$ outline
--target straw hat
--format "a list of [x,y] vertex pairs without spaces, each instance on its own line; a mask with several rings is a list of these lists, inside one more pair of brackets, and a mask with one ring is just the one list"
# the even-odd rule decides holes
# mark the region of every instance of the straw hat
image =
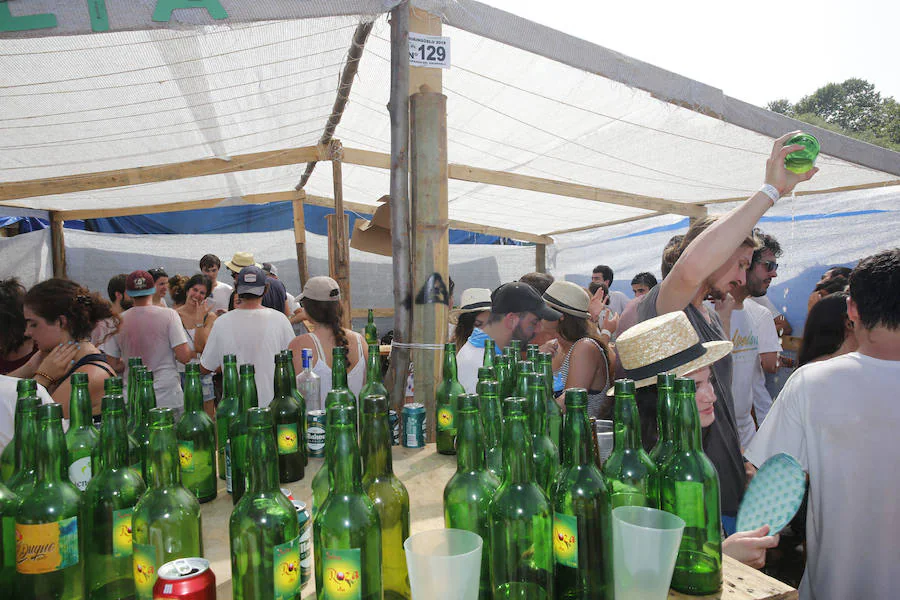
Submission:
[[457,324],[459,316],[464,313],[490,311],[492,306],[491,297],[491,290],[484,288],[469,288],[463,291],[460,307],[452,309],[449,314],[450,323]]
[[[700,343],[698,336],[683,310],[665,314],[637,324],[624,332],[616,341],[616,349],[627,378],[634,379],[636,387],[645,387],[656,383],[658,373],[671,372],[679,377],[714,363],[731,352],[733,345],[731,341],[717,341]],[[612,395],[615,391],[610,389],[608,394]]]
[[226,268],[227,268],[235,273],[239,273],[243,267],[252,266],[261,267],[261,265],[254,262],[254,254],[247,252],[236,252],[231,259],[225,263]]
[[550,306],[566,314],[586,319],[590,316],[588,310],[590,299],[589,294],[580,286],[574,283],[566,281],[555,281],[548,287],[543,296],[544,301]]

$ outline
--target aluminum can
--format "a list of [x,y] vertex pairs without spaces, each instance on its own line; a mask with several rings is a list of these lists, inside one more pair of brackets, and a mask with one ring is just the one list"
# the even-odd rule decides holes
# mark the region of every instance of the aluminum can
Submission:
[[396,411],[390,409],[389,414],[389,424],[391,429],[392,435],[392,445],[400,445],[401,427],[400,419]]
[[153,600],[216,600],[216,586],[215,577],[207,560],[199,557],[179,559],[165,563],[158,570],[158,578],[153,588]]
[[309,457],[318,458],[324,457],[325,439],[326,432],[325,423],[325,410],[314,410],[307,413],[307,445]]
[[423,448],[425,444],[426,410],[424,405],[420,403],[411,403],[404,405],[402,410],[403,420],[403,446],[410,448]]
[[295,500],[293,495],[291,491],[289,489],[285,488],[280,488],[280,490],[284,496],[285,495],[288,499],[288,500],[293,501]]
[[300,561],[301,577],[301,588],[306,586],[311,577],[311,562],[312,558],[311,549],[312,537],[311,516],[306,504],[303,501],[292,501],[297,513],[300,533],[299,538]]

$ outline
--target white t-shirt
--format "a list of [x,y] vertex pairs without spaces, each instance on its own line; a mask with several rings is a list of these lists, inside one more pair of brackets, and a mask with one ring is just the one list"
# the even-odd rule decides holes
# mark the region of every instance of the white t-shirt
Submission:
[[207,304],[212,311],[215,312],[219,310],[228,311],[228,305],[233,289],[231,285],[221,282],[217,280],[217,284],[210,295],[207,299]]
[[[157,406],[178,409],[183,409],[184,401],[173,348],[189,341],[179,316],[173,309],[154,306],[134,306],[120,315],[121,323],[117,334],[108,338],[102,348],[107,354],[124,360],[130,357],[141,356],[144,365],[153,372]],[[127,364],[122,379],[128,380]]]
[[457,353],[457,371],[459,383],[463,386],[467,393],[472,394],[476,393],[476,387],[478,380],[478,369],[483,366],[484,356],[484,347],[476,347],[471,342],[467,341]]
[[[4,375],[0,375],[0,452],[12,441],[14,433],[14,423],[15,407],[17,400],[17,385],[20,379]],[[37,384],[37,395],[41,400],[43,405],[54,401],[42,385]]]
[[609,291],[609,308],[618,315],[621,315],[630,299],[623,293],[619,291]]
[[897,597],[895,573],[900,535],[900,514],[897,507],[900,465],[900,413],[896,391],[900,388],[900,361],[880,360],[854,352],[825,361],[805,365],[792,374],[744,456],[758,467],[773,454],[785,452],[795,457],[809,474],[810,482],[807,526],[808,556],[806,568],[799,590],[801,600],[889,599]]
[[760,354],[781,351],[781,345],[771,315],[767,309],[754,302],[745,301],[742,310],[733,310],[730,319],[730,338],[734,345],[732,352],[733,359],[732,392],[734,400],[735,416],[742,447],[746,448],[757,430],[750,410],[755,406],[757,420],[761,423],[765,418],[772,403],[771,397],[765,387],[765,375],[760,362]]
[[751,295],[748,299],[766,308],[770,313],[773,319],[783,314],[783,311],[779,310],[773,302],[767,296],[753,297]]
[[275,354],[286,349],[294,337],[293,328],[284,313],[263,307],[259,309],[236,309],[218,317],[214,323],[200,361],[201,365],[208,370],[213,371],[222,366],[224,355],[235,354],[239,364],[254,363],[259,407],[267,407],[274,397],[274,382]]

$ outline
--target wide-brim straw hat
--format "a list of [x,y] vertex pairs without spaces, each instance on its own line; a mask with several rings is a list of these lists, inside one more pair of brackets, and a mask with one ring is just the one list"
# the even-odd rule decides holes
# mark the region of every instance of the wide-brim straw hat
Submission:
[[547,289],[543,295],[544,302],[559,311],[569,315],[587,319],[590,316],[588,311],[590,300],[590,296],[586,290],[580,286],[574,283],[566,281],[554,281]]
[[[637,324],[625,331],[616,341],[616,351],[625,372],[625,377],[635,380],[635,388],[644,387],[655,384],[659,373],[673,373],[679,377],[710,365],[729,354],[734,346],[731,341],[716,341],[701,343],[695,330],[683,310],[659,316]],[[610,389],[607,395],[614,395],[614,390]]]
[[242,268],[249,266],[255,266],[261,268],[263,267],[254,261],[254,254],[247,252],[236,252],[230,260],[225,263],[226,268],[236,273],[240,272]]
[[491,290],[484,288],[469,288],[463,291],[460,307],[451,309],[449,316],[450,323],[457,324],[459,316],[464,313],[490,311],[492,306],[491,297]]

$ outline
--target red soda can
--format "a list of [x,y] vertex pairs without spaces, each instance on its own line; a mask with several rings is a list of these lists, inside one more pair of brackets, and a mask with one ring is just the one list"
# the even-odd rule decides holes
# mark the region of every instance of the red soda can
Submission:
[[158,578],[153,588],[153,600],[216,600],[216,588],[215,577],[207,560],[197,557],[173,560],[158,568]]

